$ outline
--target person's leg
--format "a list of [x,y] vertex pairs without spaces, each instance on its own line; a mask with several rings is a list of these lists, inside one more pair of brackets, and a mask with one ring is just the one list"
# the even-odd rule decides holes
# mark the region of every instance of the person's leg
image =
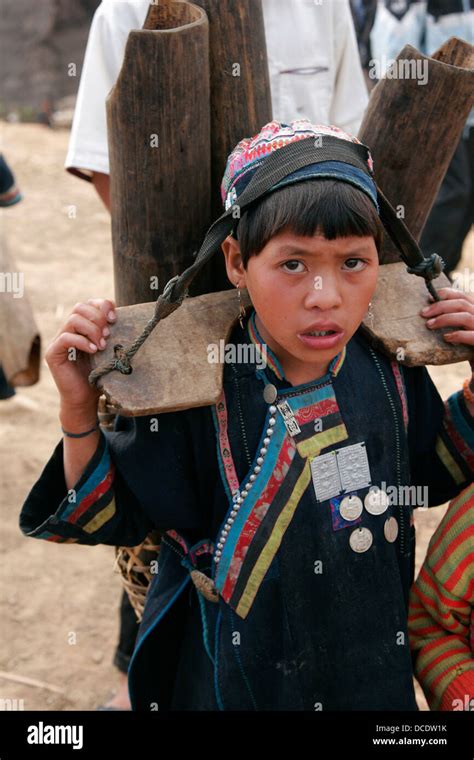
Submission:
[[468,155],[467,139],[461,138],[447,171],[434,204],[429,215],[420,240],[421,247],[426,256],[435,252],[442,257],[445,263],[445,272],[449,273],[456,268],[461,256],[463,242],[466,234],[465,227],[465,218],[471,199],[471,182]]
[[119,641],[114,656],[113,663],[119,671],[119,686],[113,697],[106,703],[105,707],[127,710],[131,709],[128,688],[128,668],[135,645],[138,628],[138,623],[136,615],[129,601],[127,593],[123,590],[122,594],[120,608],[120,618]]

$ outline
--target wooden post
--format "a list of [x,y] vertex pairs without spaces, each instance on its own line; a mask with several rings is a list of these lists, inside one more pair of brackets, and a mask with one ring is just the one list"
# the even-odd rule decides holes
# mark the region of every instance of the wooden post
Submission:
[[[107,101],[111,188],[112,224],[116,300],[119,306],[155,300],[169,279],[188,267],[211,222],[223,213],[220,186],[228,154],[242,138],[257,133],[263,124],[271,119],[271,100],[261,0],[200,0],[198,4],[163,0],[150,6],[143,30],[130,32],[120,75]],[[216,256],[211,266],[197,276],[190,289],[190,296],[230,288],[222,256]]]
[[[415,238],[419,239],[424,225],[454,152],[474,99],[474,47],[466,42],[453,37],[431,58],[420,53],[410,45],[405,46],[388,72],[372,91],[368,107],[358,136],[370,149],[373,156],[377,184],[395,208],[400,210],[404,221]],[[399,253],[387,235],[381,262],[386,263],[400,261]],[[413,73],[402,78],[390,77],[395,72]],[[421,85],[424,73],[427,77],[426,83]],[[424,251],[426,256],[434,251]]]
[[[107,100],[108,137],[110,158],[112,233],[114,260],[115,297],[118,305],[155,301],[168,280],[191,264],[193,252],[198,249],[209,223],[210,213],[210,114],[208,20],[203,9],[189,3],[170,1],[151,6],[146,23],[160,28],[132,31],[128,37],[123,64],[118,79]],[[210,290],[211,273],[203,271],[193,284],[191,295]]]
[[[263,125],[272,119],[271,95],[266,48],[262,0],[195,0],[206,11],[209,21],[210,57],[211,155],[211,222],[223,213],[220,189],[228,155],[240,140],[258,133]],[[223,256],[218,253],[211,265],[212,290],[219,291],[232,287],[226,275]]]

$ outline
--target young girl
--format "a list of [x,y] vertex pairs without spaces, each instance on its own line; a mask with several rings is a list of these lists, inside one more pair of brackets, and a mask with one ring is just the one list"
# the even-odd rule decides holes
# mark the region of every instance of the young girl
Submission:
[[[164,531],[157,572],[149,588],[137,643],[128,673],[133,710],[280,710],[416,710],[407,627],[408,592],[413,579],[414,545],[412,505],[388,496],[388,485],[402,493],[407,485],[428,486],[430,506],[445,502],[471,481],[473,405],[458,391],[444,405],[424,368],[402,368],[368,345],[360,328],[376,286],[383,232],[368,148],[336,128],[315,126],[303,119],[289,125],[271,121],[254,138],[242,140],[229,157],[221,191],[226,209],[235,208],[260,166],[274,167],[301,139],[324,145],[324,160],[289,171],[245,212],[222,244],[229,279],[238,289],[247,288],[253,306],[233,331],[229,342],[255,350],[235,352],[249,360],[224,364],[223,395],[216,405],[159,415],[158,431],[155,417],[117,418],[114,432],[104,433],[96,424],[98,392],[88,385],[88,354],[105,347],[114,304],[101,298],[77,305],[45,355],[60,393],[60,418],[64,434],[22,507],[19,526],[25,535],[52,541],[137,546],[154,527]],[[461,342],[474,307],[471,297],[448,291],[435,326],[457,324],[456,341]],[[67,361],[70,346],[78,348],[78,362]]]
[[410,643],[414,654],[415,672],[432,710],[474,710],[474,486],[472,484],[453,500],[431,539],[425,560],[410,595],[409,618]]

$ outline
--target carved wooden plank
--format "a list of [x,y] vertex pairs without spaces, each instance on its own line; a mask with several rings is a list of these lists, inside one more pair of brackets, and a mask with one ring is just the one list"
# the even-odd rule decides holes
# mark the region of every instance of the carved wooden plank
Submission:
[[[224,291],[185,299],[181,307],[157,325],[133,359],[133,371],[131,375],[123,375],[115,371],[105,376],[100,383],[110,403],[124,414],[133,416],[172,411],[216,403],[222,387],[223,363],[208,363],[209,345],[227,342],[238,315],[238,299],[235,291]],[[372,300],[373,328],[364,321],[364,329],[372,342],[391,357],[408,366],[416,366],[421,363],[438,365],[467,360],[472,356],[472,348],[467,346],[452,346],[445,343],[441,335],[450,329],[430,331],[419,312],[428,302],[426,288],[422,279],[408,274],[403,262],[380,266],[377,290]],[[153,314],[153,303],[117,308],[118,320],[112,327],[107,350],[90,356],[93,369],[113,358],[114,343],[130,344]],[[242,291],[242,299],[245,306],[250,307],[247,291]],[[450,285],[443,274],[439,279],[440,286]]]
[[[405,263],[394,263],[381,266],[379,270],[377,289],[372,299],[373,327],[365,319],[363,328],[373,344],[390,357],[408,366],[431,365],[441,365],[469,360],[474,354],[473,347],[451,345],[445,342],[443,334],[454,330],[450,328],[433,330],[426,327],[426,319],[419,315],[420,310],[429,303],[427,290],[422,278],[407,273]],[[435,280],[436,287],[453,287],[444,274]]]
[[[222,387],[223,364],[208,362],[210,344],[219,344],[220,339],[226,342],[238,317],[239,310],[237,292],[234,290],[208,294],[192,298],[185,298],[181,306],[164,320],[160,322],[149,336],[132,361],[133,371],[129,376],[114,371],[104,376],[97,386],[105,392],[108,402],[123,414],[132,416],[172,411],[216,403]],[[145,303],[132,306],[117,308],[117,322],[110,326],[111,334],[105,350],[91,357],[91,366],[95,368],[113,358],[113,346],[117,343],[130,344],[153,314],[154,304]],[[242,291],[242,301],[245,306],[250,306],[246,291]]]

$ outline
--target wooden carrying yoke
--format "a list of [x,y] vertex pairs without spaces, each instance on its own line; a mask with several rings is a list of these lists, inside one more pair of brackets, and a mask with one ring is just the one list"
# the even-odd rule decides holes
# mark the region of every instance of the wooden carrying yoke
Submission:
[[[428,73],[427,82],[421,86],[415,78],[394,78],[389,72],[374,89],[359,137],[370,147],[374,157],[375,176],[379,186],[394,206],[404,208],[405,219],[415,236],[419,236],[458,141],[474,98],[473,46],[453,38],[431,58],[422,55],[411,46],[404,47],[393,66],[399,68],[400,62],[423,61]],[[222,387],[223,363],[208,363],[206,346],[227,339],[237,318],[238,308],[235,290],[184,298],[182,305],[156,326],[133,359],[133,374],[123,375],[115,370],[101,378],[98,384],[111,404],[123,415],[143,415],[212,404],[217,401]],[[393,263],[397,259],[387,244],[383,254],[378,287],[373,302],[374,326],[364,325],[372,343],[389,355],[410,366],[425,364],[443,364],[465,360],[473,354],[468,347],[446,345],[440,331],[429,331],[419,313],[428,298],[423,278],[408,274],[404,263]],[[118,319],[112,330],[112,339],[104,352],[91,357],[92,368],[105,364],[113,358],[115,344],[130,345],[153,314],[155,306],[149,302],[118,309]],[[443,275],[434,281],[436,289],[450,283]],[[258,132],[264,121],[253,130],[240,132],[238,139]],[[170,204],[174,201],[175,184],[170,190]],[[220,8],[229,7],[227,2],[220,0]],[[207,268],[213,267],[217,254]],[[183,271],[182,263],[176,270]]]

